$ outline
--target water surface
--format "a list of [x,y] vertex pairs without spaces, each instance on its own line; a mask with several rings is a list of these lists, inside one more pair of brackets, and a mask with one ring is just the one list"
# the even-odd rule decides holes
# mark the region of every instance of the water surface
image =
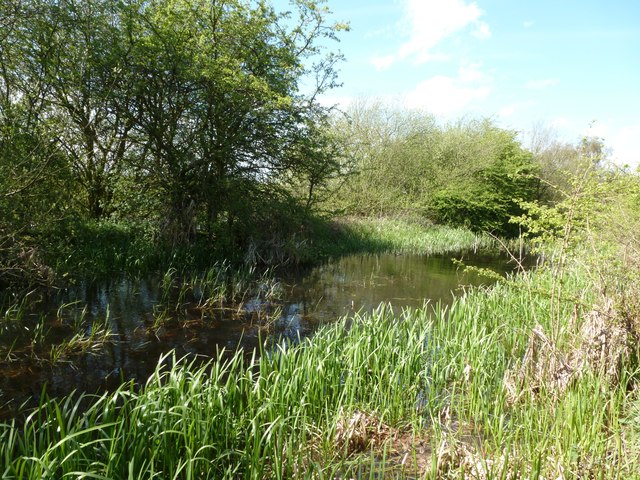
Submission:
[[[160,356],[172,350],[180,357],[187,355],[213,358],[222,346],[232,352],[238,348],[253,349],[266,337],[296,339],[310,335],[321,325],[333,322],[345,315],[372,310],[382,302],[390,303],[394,308],[421,307],[427,302],[450,302],[466,286],[492,283],[487,278],[474,273],[465,273],[448,256],[404,255],[383,254],[346,256],[308,270],[286,270],[276,274],[277,298],[266,299],[258,294],[245,298],[240,304],[204,313],[186,304],[177,321],[158,326],[156,320],[161,296],[160,281],[156,279],[135,280],[117,280],[95,284],[82,284],[68,290],[58,301],[76,303],[68,309],[80,316],[82,307],[91,321],[107,323],[112,335],[112,340],[87,354],[77,355],[53,365],[43,360],[17,360],[6,363],[0,371],[0,418],[13,416],[22,403],[31,406],[37,405],[44,386],[50,396],[61,396],[73,391],[98,392],[115,387],[125,381],[143,383],[155,367]],[[515,268],[504,256],[469,254],[461,257],[467,265],[488,268],[503,274]],[[64,339],[70,332],[53,321],[47,327],[48,338]],[[5,332],[0,338],[0,348],[6,351],[17,335]]]

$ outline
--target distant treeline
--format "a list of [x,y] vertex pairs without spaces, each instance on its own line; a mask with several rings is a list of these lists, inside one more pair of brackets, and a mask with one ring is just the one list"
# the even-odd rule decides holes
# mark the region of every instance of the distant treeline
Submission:
[[528,148],[523,146],[516,132],[500,128],[490,119],[475,119],[446,123],[438,122],[431,114],[394,108],[377,102],[361,101],[350,107],[347,118],[336,125],[336,130],[343,133],[346,156],[352,160],[353,174],[335,194],[331,201],[331,207],[336,210],[364,216],[405,215],[430,221],[468,227],[476,231],[487,231],[504,236],[517,235],[520,227],[510,219],[524,213],[523,204],[534,201],[549,205],[561,200],[569,190],[572,177],[577,173],[591,167],[601,168],[605,155],[602,140],[594,138],[586,139],[576,146],[557,141],[553,131],[540,126],[533,130]]

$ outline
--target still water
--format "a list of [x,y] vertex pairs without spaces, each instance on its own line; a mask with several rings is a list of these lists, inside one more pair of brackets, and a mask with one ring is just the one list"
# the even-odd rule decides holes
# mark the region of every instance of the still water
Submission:
[[[379,255],[352,255],[303,271],[284,271],[276,274],[277,299],[264,300],[264,296],[249,296],[239,305],[217,310],[206,315],[184,308],[179,322],[170,322],[158,327],[156,322],[161,293],[159,280],[123,280],[97,284],[80,285],[66,292],[64,301],[76,301],[74,309],[86,308],[86,317],[106,323],[112,335],[110,341],[87,353],[70,357],[53,365],[49,362],[35,359],[7,362],[0,371],[0,418],[14,417],[20,404],[36,406],[44,387],[50,396],[63,396],[74,390],[82,392],[100,392],[131,380],[142,384],[154,369],[161,355],[174,349],[178,358],[186,355],[210,358],[222,347],[234,352],[237,348],[252,349],[268,336],[272,339],[288,338],[294,341],[312,334],[318,327],[359,311],[370,311],[383,302],[390,303],[394,308],[421,307],[427,302],[450,302],[466,286],[492,283],[487,278],[474,273],[465,273],[447,256],[403,255],[383,254]],[[489,268],[504,275],[516,267],[503,256],[483,254],[469,254],[461,257],[466,265]],[[11,335],[0,339],[0,347],[7,351]],[[263,321],[256,321],[258,311],[268,318],[268,329]],[[55,321],[47,331],[56,335]],[[62,331],[56,334],[61,338],[66,334]]]

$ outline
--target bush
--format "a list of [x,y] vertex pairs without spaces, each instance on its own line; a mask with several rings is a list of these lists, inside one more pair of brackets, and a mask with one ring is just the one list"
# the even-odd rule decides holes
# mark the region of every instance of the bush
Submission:
[[[538,168],[534,163],[531,154],[523,150],[512,136],[509,141],[503,145],[497,156],[484,166],[462,181],[444,188],[435,196],[432,209],[435,219],[441,222],[458,226],[464,226],[476,231],[488,231],[505,236],[515,236],[518,232],[518,226],[510,222],[511,218],[522,214],[521,202],[533,200],[536,194],[538,181],[536,175]],[[509,132],[499,132],[504,135]]]

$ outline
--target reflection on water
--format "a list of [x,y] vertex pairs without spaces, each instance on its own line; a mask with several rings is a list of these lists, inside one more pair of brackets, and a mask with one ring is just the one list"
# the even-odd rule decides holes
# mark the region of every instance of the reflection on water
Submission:
[[[442,256],[400,255],[356,255],[343,258],[314,269],[306,275],[297,279],[292,290],[292,297],[303,311],[312,315],[321,322],[330,321],[355,309],[372,310],[382,302],[390,303],[397,307],[421,307],[427,299],[432,302],[441,301],[448,303],[452,300],[455,293],[460,291],[463,285],[475,285],[487,283],[487,279],[474,273],[465,273],[455,265],[449,257]],[[477,255],[463,260],[466,264],[481,267],[488,267],[503,273],[512,269],[505,259],[498,257]]]
[[[150,280],[129,281],[124,280],[96,285],[81,285],[68,292],[66,300],[76,300],[80,306],[86,305],[88,315],[94,318],[108,318],[114,341],[108,343],[97,352],[74,357],[73,361],[51,365],[46,362],[19,362],[0,371],[0,417],[12,416],[19,404],[36,405],[44,385],[51,396],[62,396],[73,390],[91,392],[112,388],[129,379],[143,384],[163,353],[175,350],[177,356],[194,355],[210,358],[222,347],[230,351],[240,348],[251,349],[260,343],[268,332],[253,323],[251,312],[266,309],[275,315],[268,331],[273,338],[286,337],[293,340],[310,334],[319,326],[356,311],[370,311],[383,302],[391,303],[395,308],[420,307],[427,301],[449,303],[464,285],[477,285],[491,282],[473,273],[464,273],[446,256],[401,255],[385,254],[381,255],[354,255],[335,260],[309,270],[284,272],[278,276],[283,296],[277,303],[267,305],[260,297],[247,299],[242,306],[249,315],[242,316],[233,311],[216,311],[206,315],[188,312],[179,324],[154,328],[154,308],[160,300],[159,282]],[[462,258],[467,265],[489,268],[502,274],[514,268],[504,257],[485,255],[468,255]]]

